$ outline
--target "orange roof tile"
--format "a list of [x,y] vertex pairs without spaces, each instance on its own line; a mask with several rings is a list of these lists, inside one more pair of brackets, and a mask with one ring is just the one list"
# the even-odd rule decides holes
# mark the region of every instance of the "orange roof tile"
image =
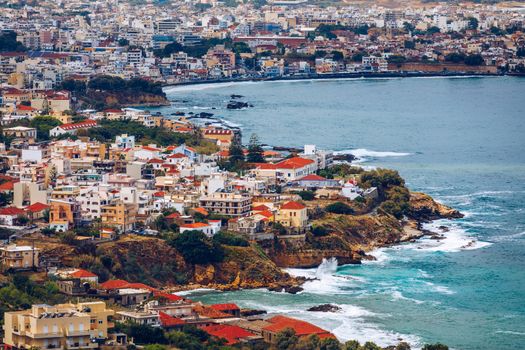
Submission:
[[294,157],[292,158],[286,159],[280,162],[275,164],[278,169],[296,169],[304,167],[313,163],[315,162],[311,159],[307,159],[299,157]]
[[300,203],[293,201],[291,201],[286,203],[281,206],[281,209],[290,210],[300,210],[306,208],[305,206]]
[[223,338],[227,340],[227,345],[232,345],[238,343],[241,339],[255,336],[256,335],[238,326],[222,324],[213,325],[202,327],[202,330],[215,337],[219,338]]

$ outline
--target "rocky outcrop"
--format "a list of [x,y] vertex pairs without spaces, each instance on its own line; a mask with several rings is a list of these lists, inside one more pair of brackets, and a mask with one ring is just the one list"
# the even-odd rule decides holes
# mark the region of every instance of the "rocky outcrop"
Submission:
[[409,216],[414,219],[422,222],[446,218],[449,219],[461,218],[464,216],[459,211],[442,204],[434,200],[433,198],[426,194],[418,192],[411,192],[410,194],[409,207],[410,205]]
[[307,311],[316,312],[337,312],[341,310],[341,307],[335,305],[329,304],[324,304],[316,306],[307,309]]
[[78,98],[90,106],[95,106],[101,103],[103,108],[111,107],[116,108],[122,107],[145,106],[160,106],[171,105],[165,95],[158,95],[150,93],[125,91],[119,92],[97,91],[89,91],[87,95]]
[[241,109],[250,107],[250,105],[248,103],[240,101],[235,101],[231,100],[227,105],[227,109]]

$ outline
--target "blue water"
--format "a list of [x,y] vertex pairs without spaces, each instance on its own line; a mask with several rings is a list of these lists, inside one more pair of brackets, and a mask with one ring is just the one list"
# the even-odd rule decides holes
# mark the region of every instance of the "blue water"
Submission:
[[[327,149],[351,152],[364,158],[363,164],[398,169],[412,189],[426,192],[465,213],[465,219],[433,223],[434,230],[443,223],[451,228],[442,242],[428,240],[373,252],[379,260],[358,266],[337,267],[328,262],[316,270],[293,270],[292,273],[319,277],[320,281],[306,283],[304,292],[296,296],[259,290],[222,293],[194,293],[192,297],[206,302],[233,301],[243,306],[261,308],[303,318],[329,329],[342,339],[373,340],[386,346],[404,338],[416,346],[428,342],[443,342],[457,349],[525,349],[525,79],[506,77],[490,78],[423,78],[249,83],[169,88],[167,92],[171,99],[191,101],[187,103],[177,102],[161,111],[212,112],[241,127],[245,140],[255,131],[262,142],[274,145],[301,146],[306,143]],[[242,94],[255,107],[239,111],[227,111],[225,106],[230,94]],[[322,303],[335,303],[344,309],[338,313],[305,312],[306,308]]]

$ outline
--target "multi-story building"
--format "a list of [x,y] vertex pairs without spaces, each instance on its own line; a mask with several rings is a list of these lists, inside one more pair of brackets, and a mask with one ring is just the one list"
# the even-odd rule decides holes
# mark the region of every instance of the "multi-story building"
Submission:
[[53,306],[43,304],[33,305],[31,309],[20,311],[8,312],[4,313],[4,343],[8,349],[93,349],[98,348],[98,340],[107,339],[108,329],[111,325],[107,318],[114,315],[114,311],[106,308],[106,304],[102,301],[73,304],[61,304]]
[[102,206],[101,211],[101,221],[104,226],[114,227],[119,229],[120,231],[125,232],[133,229],[135,225],[137,213],[137,206],[133,204],[128,204],[121,201],[116,201],[114,204]]
[[11,269],[15,270],[20,269],[27,269],[39,266],[39,249],[34,247],[28,246],[17,246],[16,244],[12,244],[4,247],[0,247],[0,263],[3,270],[7,270]]
[[200,198],[200,205],[210,212],[223,215],[235,217],[248,215],[251,209],[251,197],[248,195],[222,191],[219,191]]

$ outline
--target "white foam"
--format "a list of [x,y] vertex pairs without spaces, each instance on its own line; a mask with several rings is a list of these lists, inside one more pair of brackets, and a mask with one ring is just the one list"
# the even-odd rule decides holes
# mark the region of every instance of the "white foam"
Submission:
[[315,269],[287,269],[286,271],[293,276],[309,278],[314,280],[305,282],[303,285],[304,292],[315,294],[326,294],[330,295],[335,294],[344,294],[348,293],[343,289],[346,287],[352,286],[352,284],[362,283],[365,279],[351,276],[336,275],[338,262],[334,257],[329,259],[323,259],[323,262]]
[[412,153],[400,152],[378,151],[374,151],[362,148],[358,149],[347,150],[337,151],[333,153],[336,155],[351,154],[361,159],[366,158],[376,158],[393,157],[397,157],[408,156]]
[[507,334],[512,335],[516,335],[525,336],[525,332],[512,331],[506,330],[500,330],[496,331],[496,333]]
[[392,299],[393,301],[402,300],[409,301],[413,302],[417,304],[421,304],[425,302],[424,301],[412,298],[406,297],[399,291],[397,290],[395,290],[391,292]]
[[490,245],[492,243],[480,241],[473,237],[469,236],[465,230],[456,224],[451,225],[449,221],[445,220],[438,220],[431,223],[424,224],[423,229],[435,232],[440,232],[438,227],[444,225],[448,227],[448,232],[443,233],[444,238],[440,240],[426,239],[420,240],[417,244],[409,245],[406,247],[433,252],[458,252],[464,250],[471,250],[483,248]]
[[431,290],[437,292],[441,294],[451,295],[456,293],[456,292],[445,286],[437,285],[431,282],[422,282],[426,285],[429,286]]
[[220,88],[234,86],[234,85],[253,84],[257,82],[253,82],[248,81],[246,82],[226,82],[220,83],[222,82],[204,84],[184,85],[166,87],[163,89],[166,94],[169,94],[173,92],[190,91],[200,91],[204,90]]
[[184,296],[198,294],[206,294],[212,292],[221,292],[219,291],[214,289],[206,288],[195,288],[197,289],[193,289],[172,293],[179,296]]

